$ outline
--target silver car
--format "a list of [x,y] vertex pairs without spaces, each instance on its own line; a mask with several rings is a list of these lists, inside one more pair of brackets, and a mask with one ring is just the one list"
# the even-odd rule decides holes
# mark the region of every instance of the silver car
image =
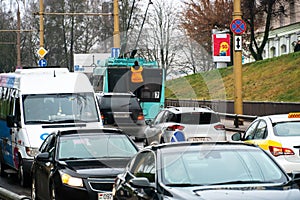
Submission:
[[188,141],[226,141],[226,136],[225,127],[220,121],[220,119],[216,112],[215,112],[209,108],[197,107],[170,107],[162,110],[155,118],[145,129],[146,145],[169,142]]

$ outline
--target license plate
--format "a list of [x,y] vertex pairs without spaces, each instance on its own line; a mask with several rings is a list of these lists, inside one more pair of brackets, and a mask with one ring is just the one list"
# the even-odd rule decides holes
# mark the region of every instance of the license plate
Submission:
[[114,118],[129,118],[129,114],[125,113],[114,113]]
[[194,138],[189,138],[189,141],[209,141],[210,139],[206,137],[192,137]]
[[112,192],[107,192],[105,193],[98,193],[98,200],[112,200],[113,199],[112,196]]

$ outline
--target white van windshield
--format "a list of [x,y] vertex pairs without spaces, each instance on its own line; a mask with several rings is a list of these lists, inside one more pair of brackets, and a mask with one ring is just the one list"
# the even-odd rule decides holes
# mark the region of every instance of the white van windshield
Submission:
[[23,95],[23,105],[25,124],[53,123],[78,122],[98,122],[99,120],[93,93],[72,93],[68,94],[43,94]]

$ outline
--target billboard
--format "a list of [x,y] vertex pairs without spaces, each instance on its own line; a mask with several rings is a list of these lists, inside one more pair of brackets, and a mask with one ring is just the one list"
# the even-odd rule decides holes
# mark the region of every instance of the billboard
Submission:
[[230,34],[213,34],[213,61],[216,62],[230,62]]

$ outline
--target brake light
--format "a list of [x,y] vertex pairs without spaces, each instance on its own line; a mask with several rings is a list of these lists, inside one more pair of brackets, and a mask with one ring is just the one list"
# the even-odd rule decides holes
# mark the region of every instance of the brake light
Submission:
[[137,120],[144,120],[144,115],[143,114],[139,114],[137,118]]
[[269,146],[269,150],[273,156],[278,157],[276,156],[287,155],[293,155],[295,154],[292,149],[286,148],[275,146]]
[[217,130],[225,130],[225,126],[222,124],[217,124],[219,125],[215,125],[214,128]]
[[104,120],[105,118],[103,114],[101,114],[101,119]]
[[186,127],[179,125],[171,125],[173,126],[169,126],[165,129],[168,131],[182,130]]

